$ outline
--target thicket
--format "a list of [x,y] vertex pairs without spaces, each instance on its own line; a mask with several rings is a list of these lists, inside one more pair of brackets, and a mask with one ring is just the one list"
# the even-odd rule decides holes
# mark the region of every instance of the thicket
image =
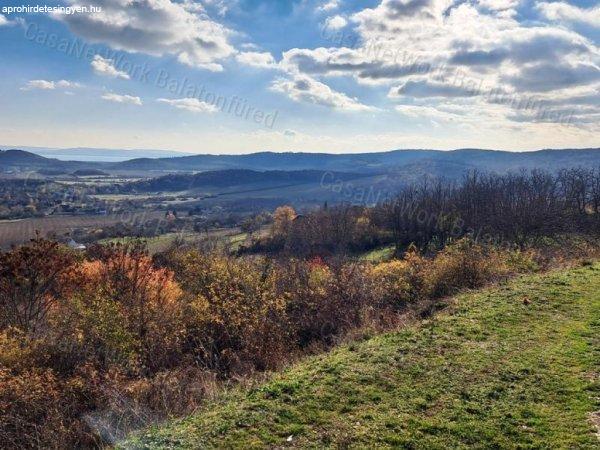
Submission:
[[253,245],[242,251],[281,253],[293,255],[356,254],[384,244],[395,244],[399,256],[411,243],[423,250],[439,250],[449,242],[467,236],[477,242],[498,245],[523,247],[540,244],[546,239],[576,234],[597,237],[600,233],[600,169],[574,168],[554,174],[542,171],[522,172],[502,175],[471,172],[460,182],[428,181],[405,188],[397,197],[371,208],[349,205],[322,208],[282,222],[271,235],[256,240]]

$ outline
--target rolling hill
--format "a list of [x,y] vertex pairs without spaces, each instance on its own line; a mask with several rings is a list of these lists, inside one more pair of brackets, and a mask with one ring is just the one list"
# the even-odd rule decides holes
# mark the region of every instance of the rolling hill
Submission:
[[230,169],[275,170],[328,170],[373,173],[387,172],[391,168],[397,168],[418,164],[424,169],[435,162],[435,168],[430,175],[444,175],[447,166],[453,167],[461,166],[465,169],[474,168],[504,172],[510,170],[541,168],[554,170],[566,167],[600,165],[600,148],[595,149],[559,150],[543,150],[532,152],[513,152],[472,149],[463,149],[451,151],[427,150],[398,150],[385,152],[350,154],[302,153],[285,153],[263,152],[244,155],[204,155],[151,159],[147,158],[135,159],[115,164],[112,168],[122,170],[217,170]]
[[103,163],[92,162],[70,161],[63,161],[53,158],[47,158],[27,151],[15,149],[0,150],[0,171],[15,170],[20,171],[37,170],[61,172],[78,170],[79,169],[95,169],[100,167]]
[[53,158],[47,158],[21,150],[0,151],[0,169],[32,170],[60,170],[95,169],[115,173],[135,173],[147,176],[155,176],[167,173],[234,170],[271,171],[305,171],[310,170],[344,172],[359,174],[389,174],[417,179],[423,176],[458,178],[467,170],[478,169],[483,171],[504,172],[525,169],[543,169],[551,171],[572,167],[600,167],[600,148],[584,149],[543,150],[530,152],[513,152],[475,149],[462,149],[451,151],[427,150],[399,150],[383,152],[351,154],[303,153],[285,153],[263,152],[241,155],[201,155],[161,158],[138,158],[120,162],[64,161]]
[[122,187],[123,191],[151,192],[162,191],[180,191],[204,188],[219,188],[258,185],[263,187],[270,186],[285,186],[320,183],[326,177],[333,177],[338,180],[344,181],[364,177],[364,174],[360,174],[333,172],[327,172],[315,170],[294,170],[284,171],[280,170],[260,171],[241,169],[231,169],[202,172],[191,174],[172,174],[140,181],[128,183]]

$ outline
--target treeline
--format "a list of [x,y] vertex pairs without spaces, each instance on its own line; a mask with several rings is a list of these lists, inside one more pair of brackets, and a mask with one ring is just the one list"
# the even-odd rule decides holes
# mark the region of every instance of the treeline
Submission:
[[274,226],[270,236],[257,240],[247,251],[283,252],[296,255],[315,255],[362,252],[385,244],[394,244],[400,253],[413,243],[422,249],[440,249],[450,241],[467,236],[479,242],[523,246],[534,243],[544,238],[576,233],[590,235],[600,234],[600,169],[577,168],[566,170],[553,174],[541,171],[524,172],[502,175],[473,172],[465,176],[462,182],[428,181],[405,188],[397,197],[371,208],[346,205],[319,209],[303,215],[285,214]]
[[442,246],[449,240],[469,235],[480,241],[498,244],[512,244],[523,245],[544,237],[551,237],[568,233],[600,233],[600,170],[578,168],[565,170],[555,174],[539,171],[500,175],[474,172],[468,175],[457,185],[440,182],[406,189],[393,201],[379,206],[372,212],[382,226],[393,233],[395,243],[400,247],[413,243],[423,246],[433,243]]

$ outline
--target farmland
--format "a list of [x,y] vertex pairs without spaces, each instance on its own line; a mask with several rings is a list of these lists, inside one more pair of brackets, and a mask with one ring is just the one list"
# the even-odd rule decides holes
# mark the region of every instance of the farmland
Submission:
[[76,228],[97,228],[123,222],[128,223],[142,222],[143,221],[160,218],[164,216],[164,212],[156,211],[139,211],[135,212],[125,212],[121,214],[101,215],[77,215],[67,216],[67,215],[4,221],[0,221],[0,248],[6,248],[16,244],[23,243],[34,237],[38,232],[41,236],[56,235],[61,235],[69,232]]
[[[217,228],[203,232],[189,232],[183,231],[179,232],[167,233],[142,240],[146,243],[149,253],[153,254],[165,251],[172,245],[178,242],[190,245],[198,244],[203,242],[208,243],[215,247],[223,248],[229,251],[235,251],[248,237],[247,233],[241,233],[238,226],[231,228]],[[103,239],[98,242],[102,243],[120,243],[125,244],[134,240],[134,237],[124,237],[122,238],[113,238]]]

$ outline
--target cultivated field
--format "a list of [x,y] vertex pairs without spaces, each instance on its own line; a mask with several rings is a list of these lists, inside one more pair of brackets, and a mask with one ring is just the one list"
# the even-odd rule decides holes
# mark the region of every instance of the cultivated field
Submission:
[[0,248],[6,248],[12,245],[23,243],[34,237],[38,233],[43,237],[53,234],[61,235],[67,233],[76,228],[97,228],[115,224],[120,222],[131,223],[138,223],[147,220],[156,219],[164,216],[164,212],[158,211],[139,211],[137,212],[128,212],[120,214],[106,215],[81,215],[73,216],[65,215],[26,219],[5,221],[0,221]]

